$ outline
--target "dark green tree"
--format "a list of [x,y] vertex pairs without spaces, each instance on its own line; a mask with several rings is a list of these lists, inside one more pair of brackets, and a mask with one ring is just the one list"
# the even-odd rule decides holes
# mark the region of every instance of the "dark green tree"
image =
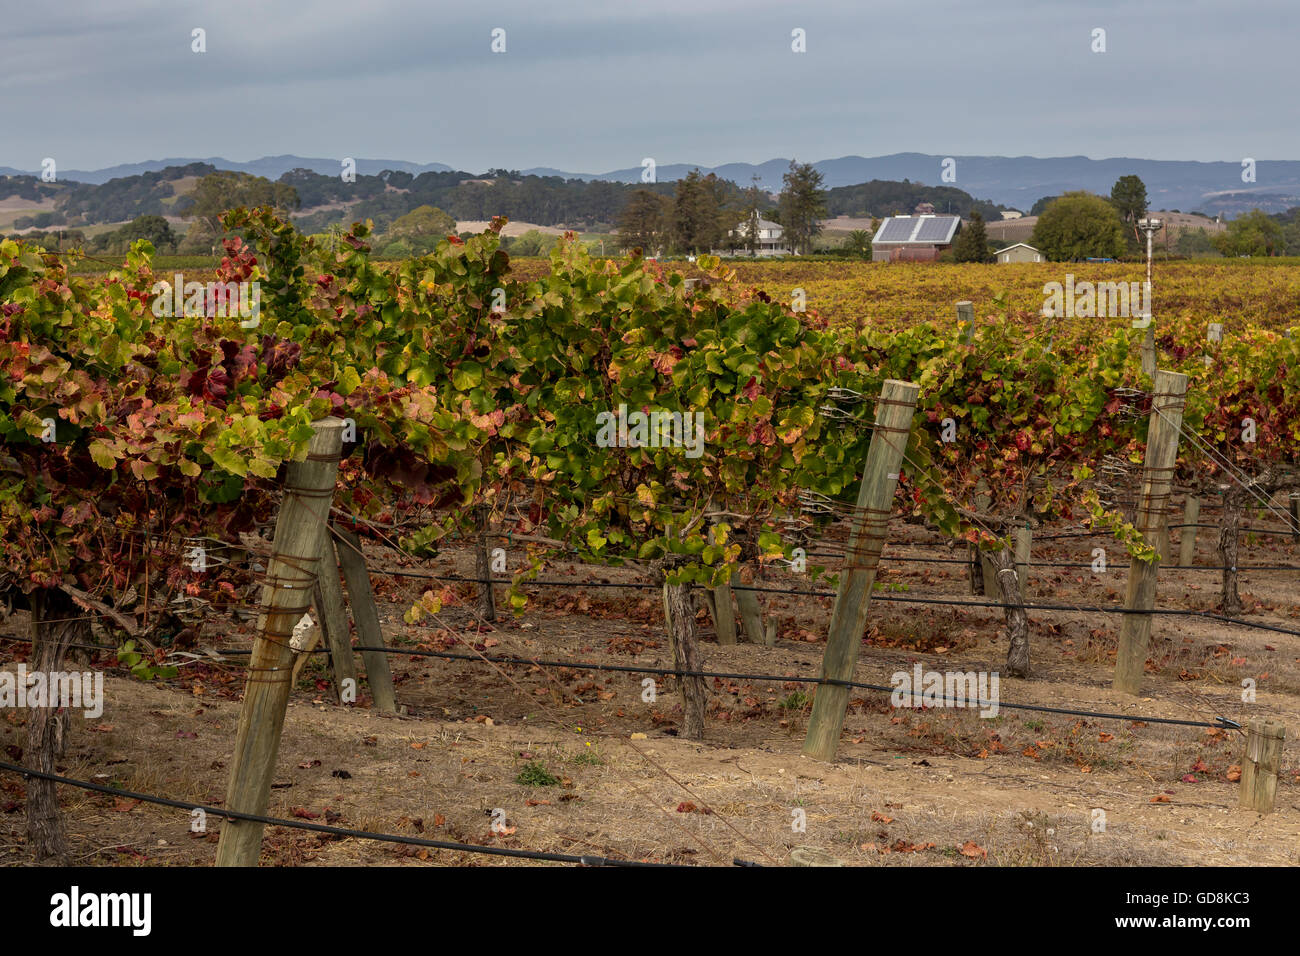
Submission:
[[431,236],[443,237],[456,230],[457,220],[439,208],[426,204],[419,207],[393,221],[388,230],[388,234],[395,239],[400,238]]
[[1125,249],[1124,227],[1117,210],[1108,200],[1085,191],[1068,192],[1050,204],[1040,215],[1034,229],[1031,242],[1050,261],[1068,261],[1094,257],[1113,257],[1121,255]]
[[970,220],[961,229],[953,246],[953,257],[956,262],[988,262],[988,247],[987,234],[983,218],[978,211],[971,213]]
[[706,252],[721,244],[723,230],[721,226],[722,208],[719,199],[718,180],[714,174],[705,177],[696,168],[678,182],[673,200],[672,221],[671,231],[674,245],[678,251],[690,253]]
[[820,219],[827,215],[826,192],[823,188],[823,175],[810,164],[800,164],[792,159],[789,170],[783,177],[784,186],[779,201],[780,217],[786,239],[795,252],[807,252],[811,250],[813,241],[821,231]]
[[299,199],[294,187],[242,172],[218,171],[200,178],[193,191],[194,204],[192,214],[208,236],[218,236],[222,234],[219,218],[222,213],[233,208],[268,206],[287,218],[288,212],[299,207]]
[[173,249],[179,238],[172,230],[166,219],[160,216],[147,215],[138,217],[118,230],[121,237],[126,240],[126,246],[138,239],[144,238],[150,241],[158,251],[169,251]]
[[1148,209],[1148,200],[1146,186],[1137,175],[1126,175],[1117,180],[1111,189],[1110,200],[1119,213],[1122,220],[1133,234],[1137,235],[1136,225],[1138,220],[1146,216]]
[[621,246],[626,249],[641,248],[646,255],[652,255],[662,246],[667,225],[666,197],[646,190],[637,190],[624,207],[618,223],[618,232]]
[[1284,248],[1283,227],[1274,219],[1258,209],[1253,210],[1229,222],[1226,231],[1217,235],[1214,240],[1217,248],[1224,256],[1273,256],[1281,254]]
[[1175,251],[1178,255],[1189,256],[1212,256],[1217,255],[1218,251],[1213,240],[1209,235],[1204,227],[1194,229],[1188,228],[1180,230],[1175,246]]
[[1034,203],[1027,215],[1033,217],[1040,215],[1052,202],[1061,197],[1057,196],[1047,196],[1039,199]]

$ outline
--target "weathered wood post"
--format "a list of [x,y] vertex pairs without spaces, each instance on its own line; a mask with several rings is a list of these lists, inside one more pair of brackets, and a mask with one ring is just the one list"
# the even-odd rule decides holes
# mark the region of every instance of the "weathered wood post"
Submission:
[[491,581],[491,552],[488,535],[489,527],[489,507],[485,504],[479,504],[476,509],[476,524],[478,538],[475,549],[475,558],[476,576],[479,582],[479,613],[487,622],[496,622],[496,611],[493,587]]
[[1300,493],[1291,493],[1288,498],[1291,529],[1291,538],[1293,543],[1300,542]]
[[[735,645],[737,641],[735,610],[733,603],[732,589],[729,582],[725,582],[711,589],[711,599],[710,608],[719,645]],[[714,530],[710,529],[709,538],[711,543],[715,540]]]
[[1022,527],[1015,530],[1015,555],[1016,569],[1022,594],[1028,596],[1027,590],[1032,541],[1032,531],[1027,523]]
[[349,621],[347,616],[337,557],[332,534],[323,535],[320,549],[321,563],[316,588],[316,604],[322,633],[330,652],[337,697],[340,703],[356,703],[358,684],[350,637]]
[[1141,361],[1143,373],[1151,378],[1157,374],[1157,363],[1154,333],[1154,325],[1147,328],[1141,347]]
[[[982,593],[991,599],[996,597],[999,593],[997,569],[987,552],[976,545],[972,545],[979,559],[983,585]],[[987,514],[992,504],[992,499],[986,482],[981,478],[977,484],[975,502],[976,510],[982,514]]]
[[[334,490],[342,444],[343,419],[333,418],[317,421],[305,461],[289,463],[262,598],[261,632],[252,647],[225,806],[240,813],[265,814],[291,686],[293,655],[289,643],[293,629],[310,605]],[[222,827],[216,858],[217,866],[255,866],[258,862],[264,826],[247,821],[226,821]]]
[[1249,722],[1246,750],[1241,769],[1239,803],[1240,807],[1266,813],[1273,811],[1277,783],[1285,737],[1285,725],[1279,722],[1265,719]]
[[[899,470],[908,438],[920,386],[896,380],[885,380],[877,406],[875,423],[861,482],[844,565],[836,597],[821,676],[824,680],[847,681],[853,678],[879,560],[885,542]],[[835,755],[850,695],[848,686],[821,682],[817,687],[803,750],[804,755],[829,762]]]
[[[1165,521],[1176,460],[1188,378],[1182,373],[1159,371],[1155,378],[1144,465],[1142,496],[1138,507],[1136,524],[1150,546],[1158,546],[1161,526]],[[1151,631],[1151,615],[1147,613],[1128,613],[1123,615],[1113,688],[1134,695],[1140,691]],[[1149,612],[1154,608],[1159,558],[1146,562],[1133,557],[1129,569],[1125,606],[1127,610]]]
[[762,612],[757,593],[749,588],[758,586],[757,573],[751,585],[745,585],[738,574],[733,576],[732,583],[740,586],[734,589],[736,603],[746,640],[752,643],[769,645],[768,634],[763,625]]
[[1192,496],[1188,499],[1184,507],[1182,527],[1179,540],[1180,550],[1178,561],[1179,567],[1189,567],[1194,564],[1195,550],[1201,504],[1199,497]]
[[385,651],[364,649],[383,647],[383,638],[372,586],[365,562],[359,536],[335,524],[331,527],[337,540],[336,549],[346,585],[354,623],[370,690],[376,710],[387,713],[396,713],[397,709],[388,655]]

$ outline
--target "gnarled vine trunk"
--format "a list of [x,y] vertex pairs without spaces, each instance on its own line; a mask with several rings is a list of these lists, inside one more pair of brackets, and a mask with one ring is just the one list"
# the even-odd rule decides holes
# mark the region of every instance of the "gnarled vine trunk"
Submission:
[[1002,602],[1007,605],[1005,610],[1009,640],[1006,669],[1009,676],[1030,677],[1030,649],[1027,619],[1013,553],[1008,547],[986,553],[986,558],[994,567]]
[[[51,684],[48,674],[62,670],[69,643],[88,641],[91,632],[84,614],[64,592],[56,589],[34,591],[30,598],[33,651],[28,671],[45,673],[47,689]],[[65,863],[67,856],[67,843],[58,809],[57,786],[54,782],[32,778],[27,781],[27,838],[37,861],[52,860]],[[56,773],[56,764],[65,748],[70,716],[66,709],[60,709],[48,694],[40,706],[29,706],[27,710],[27,741],[24,755],[27,768],[46,773]]]
[[982,560],[978,546],[974,545],[967,545],[967,552],[968,563],[967,568],[971,595],[984,595],[984,580]]
[[[666,627],[673,655],[674,670],[696,672],[703,669],[689,584],[664,584],[663,589]],[[683,692],[684,736],[692,740],[702,740],[707,699],[704,678],[700,677],[683,676],[678,678]]]
[[1226,492],[1224,498],[1217,552],[1222,568],[1222,582],[1221,605],[1222,613],[1231,616],[1241,615],[1242,604],[1237,585],[1238,571],[1239,526],[1243,509],[1245,489],[1238,485]]

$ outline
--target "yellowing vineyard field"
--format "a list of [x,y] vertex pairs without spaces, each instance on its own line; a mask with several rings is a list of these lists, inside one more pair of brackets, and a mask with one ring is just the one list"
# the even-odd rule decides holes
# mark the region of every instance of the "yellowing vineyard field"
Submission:
[[[886,323],[898,327],[924,321],[952,321],[954,301],[971,300],[978,316],[1021,310],[1037,314],[1044,304],[1044,285],[1074,276],[1075,281],[1142,282],[1145,278],[1144,264],[1038,263],[1007,265],[904,264],[812,261],[734,263],[738,285],[761,288],[771,296],[788,300],[796,288],[803,288],[808,309],[836,323]],[[1152,306],[1157,320],[1174,319],[1223,323],[1226,332],[1253,324],[1276,330],[1300,324],[1300,267],[1248,263],[1181,262],[1156,265],[1153,276]],[[1004,303],[994,303],[998,296],[1005,296]]]
[[[789,305],[796,289],[803,289],[808,311],[838,324],[860,323],[898,328],[926,321],[953,322],[955,301],[971,300],[977,316],[1019,312],[1040,313],[1045,300],[1044,286],[1053,282],[1064,284],[1068,274],[1077,282],[1142,282],[1145,278],[1144,263],[1029,263],[1006,265],[915,263],[905,264],[815,260],[727,261],[735,273],[736,292],[756,288]],[[1222,323],[1226,334],[1252,325],[1280,331],[1300,324],[1300,266],[1288,261],[1199,260],[1155,264],[1153,275],[1152,306],[1158,325],[1177,319],[1176,325]],[[512,273],[519,279],[535,279],[549,271],[549,261],[543,258],[512,259]],[[690,262],[663,262],[663,270],[699,274]]]

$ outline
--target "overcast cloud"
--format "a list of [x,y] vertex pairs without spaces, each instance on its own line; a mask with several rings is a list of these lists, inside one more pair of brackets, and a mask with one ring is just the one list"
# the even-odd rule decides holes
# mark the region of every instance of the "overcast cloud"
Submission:
[[[1300,18],[1295,0],[1091,2],[976,0],[764,2],[575,0],[450,3],[406,0],[171,0],[62,0],[42,5],[8,0],[0,17],[0,165],[33,170],[49,155],[63,168],[92,169],[155,158],[221,156],[238,162],[275,154],[441,162],[466,170],[544,166],[591,173],[639,165],[644,156],[665,163],[760,162],[780,155],[808,160],[911,151],[948,155],[1121,156],[1185,160],[1300,159],[1295,42]],[[506,29],[507,53],[490,53],[491,30]],[[205,28],[207,53],[191,53],[191,29]],[[807,53],[791,52],[793,28],[806,30]],[[1107,53],[1092,53],[1092,30],[1105,28]]]

